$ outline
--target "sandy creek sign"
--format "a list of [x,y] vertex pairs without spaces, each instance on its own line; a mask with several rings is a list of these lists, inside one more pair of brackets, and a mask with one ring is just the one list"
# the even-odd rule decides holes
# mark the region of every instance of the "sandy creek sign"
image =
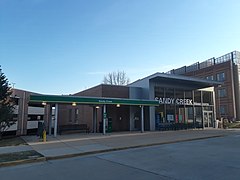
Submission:
[[175,98],[177,99],[173,98],[164,98],[154,97],[156,98],[154,99],[159,101],[159,104],[169,104],[184,105],[193,105],[193,100],[191,99],[187,99]]

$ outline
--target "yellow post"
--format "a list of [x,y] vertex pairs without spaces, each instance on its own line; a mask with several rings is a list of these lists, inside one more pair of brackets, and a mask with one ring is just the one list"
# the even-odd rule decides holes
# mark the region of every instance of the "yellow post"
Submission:
[[43,133],[43,142],[46,142],[46,130],[44,130]]

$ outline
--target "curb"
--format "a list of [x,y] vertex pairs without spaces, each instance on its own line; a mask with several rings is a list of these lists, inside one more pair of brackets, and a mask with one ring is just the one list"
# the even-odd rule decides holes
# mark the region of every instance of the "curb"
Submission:
[[30,163],[41,162],[46,161],[46,157],[38,157],[40,158],[26,159],[18,160],[14,161],[2,162],[0,164],[0,168],[2,167],[6,167],[13,166],[17,165]]
[[158,143],[144,144],[142,145],[128,146],[116,148],[112,148],[101,150],[86,152],[77,153],[73,154],[68,154],[64,155],[54,156],[46,157],[46,161],[51,160],[55,160],[68,158],[84,156],[89,155],[98,154],[102,153],[118,151],[123,150],[139,148],[146,147],[154,146],[159,145],[170,144],[182,142],[186,142],[190,141],[201,140],[213,138],[223,137],[226,135],[214,135],[216,136],[205,137],[201,137],[192,139],[178,140],[164,142]]

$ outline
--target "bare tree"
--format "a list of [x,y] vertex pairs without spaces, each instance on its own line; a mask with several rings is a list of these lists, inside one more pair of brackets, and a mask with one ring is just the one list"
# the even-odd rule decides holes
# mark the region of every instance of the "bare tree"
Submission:
[[123,71],[118,71],[116,72],[117,71],[109,73],[108,74],[104,76],[103,82],[104,84],[119,85],[125,85],[129,84],[130,80],[127,76],[125,72]]

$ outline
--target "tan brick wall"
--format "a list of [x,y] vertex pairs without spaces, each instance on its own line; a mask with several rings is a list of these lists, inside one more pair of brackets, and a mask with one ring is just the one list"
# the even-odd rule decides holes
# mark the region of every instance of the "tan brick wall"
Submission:
[[225,74],[225,79],[224,83],[220,88],[216,88],[215,95],[216,93],[216,108],[217,118],[219,118],[220,117],[219,112],[219,104],[218,89],[222,88],[226,88],[227,94],[227,96],[225,97],[221,97],[220,100],[220,105],[226,105],[227,107],[228,114],[221,117],[232,118],[234,117],[234,98],[232,84],[234,80],[233,79],[231,73],[233,73],[232,70],[231,65],[232,61],[228,61],[223,63],[214,65],[203,69],[201,69],[194,71],[185,73],[184,75],[191,76],[199,77],[201,78],[205,78],[212,75],[214,76],[214,80],[216,80],[216,77],[218,73],[224,72]]
[[[71,124],[87,124],[90,128],[91,132],[92,131],[93,123],[93,107],[98,105],[79,105],[74,107],[70,105],[59,105],[59,127],[60,125]],[[128,87],[123,86],[119,86],[105,85],[102,84],[75,94],[73,95],[75,96],[79,96],[100,97],[121,98],[129,98],[129,91]],[[129,130],[129,106],[122,106],[118,108],[114,105],[107,105],[107,115],[112,118],[113,126],[113,131],[124,131]],[[72,115],[74,118],[74,113],[76,108],[80,109],[79,110],[79,113],[77,122],[72,121],[71,123],[69,120],[69,109],[72,109]],[[100,108],[97,111],[97,132],[99,128],[99,122],[102,121],[102,107],[100,104]]]

